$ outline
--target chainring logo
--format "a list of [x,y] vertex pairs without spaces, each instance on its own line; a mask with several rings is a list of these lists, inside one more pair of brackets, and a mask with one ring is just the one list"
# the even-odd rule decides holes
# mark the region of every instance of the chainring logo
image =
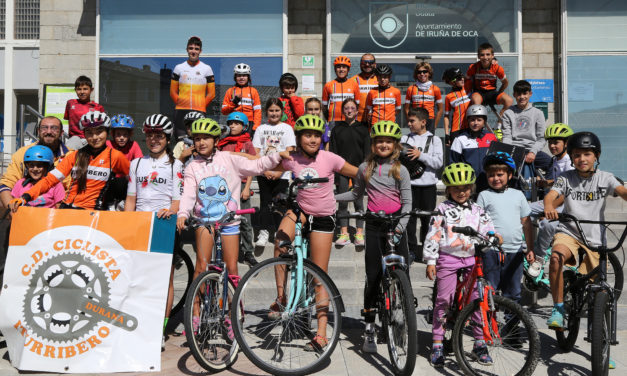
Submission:
[[390,49],[400,46],[406,39],[408,35],[409,13],[408,2],[371,2],[369,5],[369,33],[374,43],[383,48]]

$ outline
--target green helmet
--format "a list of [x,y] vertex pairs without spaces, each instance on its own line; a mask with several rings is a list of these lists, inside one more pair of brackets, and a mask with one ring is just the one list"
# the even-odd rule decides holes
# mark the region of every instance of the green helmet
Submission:
[[220,125],[214,120],[210,118],[202,118],[194,121],[191,126],[191,134],[206,134],[218,137],[222,134]]
[[574,134],[573,130],[566,124],[560,123],[555,123],[546,128],[545,133],[545,139],[562,138],[567,138]]
[[306,130],[310,130],[317,131],[324,134],[325,126],[324,121],[319,117],[315,115],[310,114],[306,114],[298,118],[298,119],[295,123],[294,127],[294,131],[297,132]]
[[398,124],[392,121],[383,120],[385,121],[380,121],[374,124],[371,129],[370,133],[370,137],[373,138],[383,136],[391,137],[395,139],[400,140],[402,135],[401,130]]
[[463,163],[454,163],[445,167],[442,174],[442,182],[447,186],[459,186],[471,184],[474,184],[476,180],[475,170],[469,164]]

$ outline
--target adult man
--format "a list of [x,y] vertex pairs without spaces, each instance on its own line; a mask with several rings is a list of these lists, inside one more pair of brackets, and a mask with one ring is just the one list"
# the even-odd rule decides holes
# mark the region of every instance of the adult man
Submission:
[[[0,179],[0,201],[5,209],[12,198],[11,192],[16,182],[23,177],[25,169],[23,161],[25,151],[34,145],[41,145],[49,147],[52,151],[55,158],[55,167],[59,162],[70,150],[61,142],[62,128],[61,120],[53,116],[47,116],[41,120],[37,128],[39,141],[35,143],[19,148],[13,155],[4,175]],[[63,181],[65,188],[68,187],[71,178],[70,175]]]
[[360,94],[358,112],[357,120],[362,121],[364,120],[363,116],[366,104],[366,98],[370,90],[376,89],[378,86],[378,81],[375,74],[376,62],[374,55],[367,53],[361,57],[360,64],[361,72],[350,79],[354,81],[359,85],[360,90]]
[[210,66],[201,62],[199,58],[202,48],[202,42],[199,37],[193,36],[187,41],[187,47],[188,59],[174,68],[171,80],[170,95],[175,105],[175,134],[177,138],[183,138],[186,134],[183,119],[188,112],[195,111],[205,113],[208,105],[215,98],[215,83],[214,74]]

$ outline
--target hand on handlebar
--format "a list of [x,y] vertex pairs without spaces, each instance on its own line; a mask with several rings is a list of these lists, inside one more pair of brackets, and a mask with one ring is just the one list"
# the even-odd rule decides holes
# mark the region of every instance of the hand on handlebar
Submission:
[[549,220],[557,220],[559,217],[559,213],[551,206],[553,205],[545,205],[544,212],[545,217]]

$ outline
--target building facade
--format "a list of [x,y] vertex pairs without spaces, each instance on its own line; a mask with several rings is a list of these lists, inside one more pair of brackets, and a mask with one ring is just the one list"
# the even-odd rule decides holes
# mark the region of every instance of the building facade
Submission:
[[[597,132],[603,141],[602,168],[627,178],[627,169],[618,156],[627,140],[627,132],[623,119],[627,110],[626,81],[620,71],[627,63],[627,2],[619,0],[485,0],[481,1],[429,0],[392,1],[342,0],[283,0],[220,2],[149,0],[55,0],[43,2],[32,0],[1,0],[0,25],[3,72],[0,82],[3,100],[5,146],[11,146],[10,137],[16,133],[17,105],[25,102],[41,110],[45,84],[70,84],[81,74],[91,77],[97,85],[94,96],[110,113],[127,113],[140,121],[148,114],[156,112],[171,114],[174,107],[168,95],[170,71],[186,58],[185,44],[190,35],[198,35],[203,41],[202,60],[213,68],[216,80],[216,97],[208,109],[209,115],[218,117],[223,94],[233,83],[232,67],[237,63],[245,62],[252,66],[252,83],[260,92],[262,99],[277,95],[279,74],[288,70],[299,78],[298,93],[303,96],[320,96],[325,82],[333,78],[332,61],[337,55],[348,55],[353,62],[350,76],[359,72],[359,59],[363,53],[372,52],[378,61],[391,64],[394,70],[392,83],[403,91],[413,83],[412,70],[416,62],[429,61],[435,70],[433,81],[447,93],[450,89],[441,79],[443,70],[454,65],[465,71],[476,59],[477,45],[486,42],[493,44],[499,62],[505,69],[511,88],[517,79],[528,79],[534,86],[534,99],[547,113],[548,123],[566,122],[576,130],[588,129]],[[38,33],[23,34],[24,18],[39,25]]]

